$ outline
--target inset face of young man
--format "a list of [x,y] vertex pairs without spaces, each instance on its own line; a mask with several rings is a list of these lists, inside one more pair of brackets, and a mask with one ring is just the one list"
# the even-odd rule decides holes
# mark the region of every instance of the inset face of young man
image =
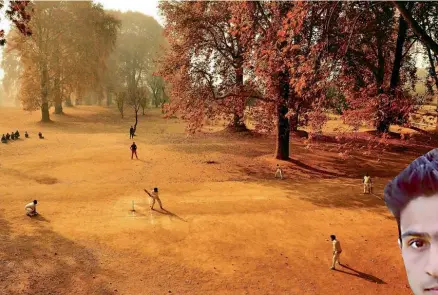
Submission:
[[384,198],[386,204],[397,220],[399,225],[399,241],[407,275],[411,288],[415,295],[432,294],[438,295],[438,149],[435,149],[416,159],[385,187]]
[[410,201],[408,205],[402,210],[400,217],[401,243],[401,250],[408,278],[411,288],[415,295],[428,294],[438,294],[438,193],[437,195],[416,198]]

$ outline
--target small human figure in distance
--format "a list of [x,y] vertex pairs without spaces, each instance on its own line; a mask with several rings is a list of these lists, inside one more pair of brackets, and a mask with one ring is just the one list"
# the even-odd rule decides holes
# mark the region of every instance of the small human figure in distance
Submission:
[[135,153],[135,155],[138,160],[137,151],[137,147],[135,143],[134,141],[130,148],[132,152],[131,157],[132,160],[134,155]]
[[275,177],[276,179],[279,175],[280,179],[283,179],[283,171],[279,165],[278,163],[277,166],[275,174]]
[[1,138],[1,142],[3,143],[7,143],[7,140],[5,134],[3,134]]
[[39,139],[44,139],[44,137],[41,132],[38,133]]
[[333,252],[332,265],[330,269],[333,270],[335,269],[335,265],[337,262],[340,266],[341,265],[340,258],[340,254],[342,253],[342,249],[339,241],[337,240],[335,235],[331,235],[330,237],[332,241],[333,247]]
[[17,129],[15,133],[15,138],[18,139],[19,139],[20,135],[19,131]]
[[370,194],[372,190],[372,182],[371,177],[367,174],[369,173],[366,173],[363,180],[364,188],[364,194]]
[[28,135],[27,131],[25,131],[25,138],[29,138],[29,133]]
[[10,140],[10,134],[8,132],[6,135],[6,140]]
[[38,212],[36,210],[37,200],[33,200],[33,201],[29,203],[25,206],[26,214],[28,216],[34,216],[38,214]]
[[163,211],[165,209],[162,206],[161,200],[160,200],[158,192],[158,188],[155,187],[150,194],[145,188],[144,191],[153,199],[152,204],[150,208],[152,209],[150,210],[154,210],[154,205],[156,200]]
[[131,126],[130,129],[130,140],[132,138],[133,139],[135,131],[134,130],[133,126]]
[[13,132],[11,132],[11,139],[13,140],[17,139],[15,137],[15,133]]

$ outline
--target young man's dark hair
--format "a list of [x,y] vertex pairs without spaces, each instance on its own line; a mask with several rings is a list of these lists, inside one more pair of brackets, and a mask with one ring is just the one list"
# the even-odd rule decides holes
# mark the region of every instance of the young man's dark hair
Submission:
[[158,188],[155,187],[153,190],[155,191],[153,192],[158,192]]
[[425,197],[432,196],[438,193],[438,149],[435,149],[416,159],[396,177],[386,185],[384,192],[384,199],[387,206],[396,219],[399,230],[399,238],[401,238],[400,229],[400,217],[403,210],[411,201],[419,197]]
[[38,203],[37,200],[34,200],[33,203],[36,204]]
[[411,288],[415,295],[434,293],[438,291],[438,256],[435,252],[438,244],[438,149],[435,149],[416,159],[396,177],[386,185],[384,192],[384,199],[387,206],[397,221],[399,242],[408,278]]
[[330,237],[332,241],[336,239],[336,236],[334,235],[330,235]]

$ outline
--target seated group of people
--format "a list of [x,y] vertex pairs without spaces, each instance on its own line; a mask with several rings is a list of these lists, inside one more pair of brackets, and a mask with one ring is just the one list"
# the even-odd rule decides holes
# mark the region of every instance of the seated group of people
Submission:
[[[7,141],[12,140],[14,140],[19,139],[20,135],[19,131],[17,129],[15,132],[11,132],[11,134],[7,133],[6,135],[4,134],[2,135],[1,140],[2,143],[7,143]],[[40,139],[44,139],[44,138],[41,132],[39,132],[38,135]],[[28,138],[29,138],[29,135],[26,130],[25,133],[25,137]]]

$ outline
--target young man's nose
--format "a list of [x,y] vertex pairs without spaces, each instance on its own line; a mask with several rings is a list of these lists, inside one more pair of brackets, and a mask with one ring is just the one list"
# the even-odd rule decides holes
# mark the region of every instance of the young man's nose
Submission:
[[435,243],[431,245],[430,250],[429,248],[428,262],[426,266],[426,272],[427,274],[436,278],[438,278],[438,244],[436,241]]

